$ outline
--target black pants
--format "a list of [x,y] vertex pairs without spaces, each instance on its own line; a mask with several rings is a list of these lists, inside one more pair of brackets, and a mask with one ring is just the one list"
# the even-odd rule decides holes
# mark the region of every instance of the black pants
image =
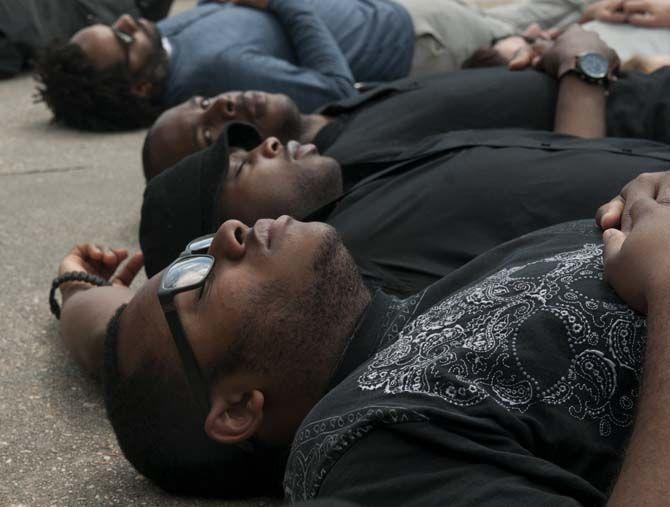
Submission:
[[1,31],[0,34],[0,79],[8,78],[20,73],[24,66],[24,56],[18,47],[11,43]]

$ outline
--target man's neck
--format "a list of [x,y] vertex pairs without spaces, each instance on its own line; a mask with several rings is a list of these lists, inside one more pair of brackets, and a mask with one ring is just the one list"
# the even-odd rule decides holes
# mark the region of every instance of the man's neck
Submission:
[[321,129],[331,122],[334,118],[319,114],[313,114],[309,115],[301,115],[301,128],[300,143],[312,143]]
[[371,294],[367,289],[361,286],[357,294],[353,295],[350,306],[344,314],[347,318],[343,318],[339,325],[331,326],[331,334],[322,336],[323,346],[332,361],[325,361],[322,370],[317,372],[311,379],[309,386],[296,386],[292,389],[286,389],[286,383],[281,382],[277,379],[272,379],[272,385],[283,386],[279,391],[266,392],[273,400],[272,405],[279,408],[265,413],[263,427],[257,435],[263,442],[273,445],[290,445],[297,429],[310,411],[332,387],[333,378],[347,354],[352,338],[356,333],[363,320],[371,301]]

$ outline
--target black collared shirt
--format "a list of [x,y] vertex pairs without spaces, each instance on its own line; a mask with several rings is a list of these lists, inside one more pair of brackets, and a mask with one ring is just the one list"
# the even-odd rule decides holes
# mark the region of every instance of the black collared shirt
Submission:
[[[320,152],[333,157],[342,164],[345,183],[351,185],[372,172],[370,167],[362,167],[363,163],[396,161],[409,146],[419,140],[435,134],[468,129],[482,129],[519,128],[537,130],[553,130],[558,87],[555,80],[542,73],[534,71],[513,72],[500,68],[475,69],[416,79],[406,79],[383,85],[364,94],[325,107],[320,112],[335,119],[321,130],[314,140]],[[609,137],[632,137],[670,143],[670,96],[667,92],[670,86],[670,68],[664,68],[651,75],[636,72],[628,73],[612,84],[607,106],[607,132]]]
[[379,87],[361,96],[330,105],[320,112],[336,119],[321,130],[314,141],[321,152],[338,160],[342,166],[345,180],[356,181],[356,175],[351,173],[354,164],[397,160],[399,155],[414,143],[428,136],[457,130],[495,128],[552,129],[557,95],[556,81],[546,75],[535,71],[511,72],[502,68],[488,68],[440,75],[418,79],[405,79]]
[[413,297],[404,300],[377,293],[351,341],[333,381],[334,386],[305,419],[295,437],[285,477],[285,492],[292,501],[331,496],[371,506],[496,505],[602,505],[615,479],[634,420],[646,334],[645,321],[620,301],[603,279],[601,233],[590,220],[563,224],[521,237],[487,253]]
[[666,170],[670,165],[670,146],[653,142],[633,139],[586,140],[539,131],[481,130],[454,132],[425,139],[399,154],[401,161],[395,164],[380,164],[384,169],[361,181],[339,199],[312,215],[311,219],[326,221],[337,229],[370,284],[397,294],[412,294],[450,273],[478,255],[504,242],[537,229],[570,220],[593,217],[597,208],[618,193],[623,186],[641,172]]

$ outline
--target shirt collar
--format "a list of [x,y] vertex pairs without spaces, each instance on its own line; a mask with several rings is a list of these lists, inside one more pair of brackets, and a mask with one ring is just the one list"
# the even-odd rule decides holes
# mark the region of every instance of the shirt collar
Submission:
[[375,354],[380,346],[380,330],[384,325],[393,302],[398,299],[378,290],[362,316],[353,334],[349,339],[340,361],[330,382],[328,390],[333,388],[348,376],[359,366]]
[[168,56],[168,57],[172,56],[173,48],[171,43],[167,37],[162,37],[161,40],[162,46]]

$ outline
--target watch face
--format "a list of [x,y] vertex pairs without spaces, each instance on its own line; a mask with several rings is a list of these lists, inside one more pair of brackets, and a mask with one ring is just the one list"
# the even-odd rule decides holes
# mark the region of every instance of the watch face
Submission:
[[609,62],[605,57],[597,53],[587,53],[579,56],[579,65],[583,73],[587,76],[594,79],[602,79],[607,76],[609,68]]

